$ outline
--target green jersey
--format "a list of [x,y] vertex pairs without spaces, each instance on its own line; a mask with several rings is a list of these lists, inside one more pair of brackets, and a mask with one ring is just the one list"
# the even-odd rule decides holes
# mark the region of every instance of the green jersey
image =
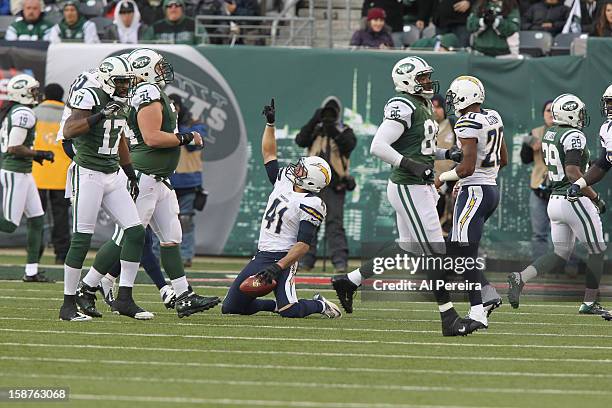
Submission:
[[555,125],[547,130],[542,139],[542,152],[545,163],[548,169],[548,178],[551,184],[552,194],[557,195],[565,195],[567,190],[571,184],[565,173],[566,157],[566,153],[571,150],[578,150],[582,152],[580,167],[582,174],[586,171],[590,155],[589,151],[586,145],[586,138],[583,132],[575,128],[562,125]]
[[[391,146],[402,155],[415,161],[429,165],[433,168],[436,149],[435,137],[438,127],[433,118],[433,109],[430,101],[407,94],[402,93],[390,99],[384,107],[384,119],[396,121],[403,125],[403,133]],[[393,167],[390,178],[393,183],[406,185],[425,184],[432,184],[434,179],[433,171],[430,178],[425,180],[400,167]]]
[[36,22],[31,23],[27,22],[21,17],[17,17],[16,19],[8,28],[5,35],[5,40],[16,41],[36,41],[38,40],[49,41],[50,31],[53,25],[53,24],[43,18],[39,18]]
[[130,146],[132,162],[135,169],[148,175],[166,178],[173,174],[177,167],[180,156],[180,146],[168,148],[153,148],[147,145],[138,127],[137,117],[139,110],[155,102],[160,102],[162,109],[162,118],[161,131],[172,133],[178,133],[177,122],[177,114],[174,106],[172,102],[162,90],[156,85],[148,83],[142,83],[137,86],[132,102],[132,107],[129,118],[129,127],[133,133],[130,138]]
[[[76,151],[74,162],[83,167],[108,174],[118,171],[119,161],[118,149],[121,136],[127,125],[127,118],[125,114],[119,113],[96,123],[87,133],[74,139],[73,143]],[[99,87],[84,87],[73,93],[69,102],[69,108],[87,110],[94,114],[99,113],[112,98]]]
[[[15,146],[22,145],[28,148],[32,148],[35,137],[35,133],[36,117],[33,111],[29,107],[15,103],[9,110],[1,125],[0,132],[0,147],[3,154],[2,165],[2,169],[15,172],[24,173],[31,173],[32,169],[32,157],[20,157],[8,152],[8,148]],[[22,130],[17,133],[14,130]],[[25,139],[23,137],[25,130]]]

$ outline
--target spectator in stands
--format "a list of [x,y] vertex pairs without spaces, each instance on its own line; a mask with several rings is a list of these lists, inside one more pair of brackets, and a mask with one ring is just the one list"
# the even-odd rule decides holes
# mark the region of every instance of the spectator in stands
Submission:
[[451,33],[445,34],[437,35],[431,38],[423,38],[416,41],[409,47],[412,49],[417,49],[430,50],[438,52],[442,52],[451,51],[455,50],[458,46],[458,39],[455,34]]
[[23,9],[19,14],[13,23],[9,26],[5,35],[5,40],[14,41],[32,41],[43,40],[48,41],[52,25],[45,18],[42,12],[40,0],[24,0],[23,5]]
[[592,36],[601,37],[612,37],[612,2],[607,2],[600,13],[599,17],[591,33]]
[[0,15],[11,15],[10,6],[10,0],[0,0]]
[[[340,100],[334,96],[328,96],[321,104],[307,124],[302,127],[295,140],[297,145],[308,149],[308,155],[322,157],[329,163],[332,171],[331,183],[318,194],[327,206],[327,215],[325,221],[325,233],[331,259],[337,274],[346,271],[348,258],[348,248],[345,230],[343,225],[344,215],[344,206],[346,191],[352,191],[355,187],[355,181],[349,172],[349,156],[357,144],[353,129],[343,123],[343,108]],[[317,242],[315,238],[308,252],[302,259],[300,264],[302,269],[306,271],[313,268],[316,260]]]
[[418,20],[419,15],[418,11],[419,9],[419,5],[422,0],[403,0],[404,7],[403,16],[403,25],[416,25],[416,21]]
[[404,5],[402,0],[364,0],[362,7],[362,17],[367,17],[368,11],[373,8],[380,8],[384,10],[387,17],[386,22],[390,27],[392,32],[402,32],[404,23],[403,24]]
[[520,15],[524,17],[528,10],[533,4],[534,4],[543,0],[518,0],[519,6]]
[[475,1],[459,0],[438,0],[434,1],[428,0],[421,0],[419,11],[419,19],[416,27],[422,30],[428,25],[431,20],[436,27],[436,34],[454,33],[458,37],[460,47],[467,47],[469,44],[469,34],[466,28],[466,23],[470,10],[471,4]]
[[[182,147],[179,162],[176,172],[169,178],[179,201],[179,217],[182,230],[181,255],[184,265],[190,268],[195,249],[195,228],[194,217],[196,209],[201,211],[203,207],[199,207],[196,198],[203,194],[202,185],[202,147],[188,145]],[[204,138],[207,134],[207,129],[204,124],[193,119],[190,111],[183,104],[180,95],[173,94],[168,97],[173,100],[178,116],[178,132],[185,132],[198,131]]]
[[164,43],[181,44],[195,44],[200,43],[195,35],[195,23],[193,19],[184,15],[184,9],[185,5],[184,0],[164,0],[163,5],[166,17],[162,20],[158,21],[148,28],[143,37],[143,41],[148,41]]
[[63,8],[63,19],[51,29],[49,39],[53,43],[57,43],[66,41],[71,42],[98,43],[100,42],[97,32],[96,25],[81,15],[78,9],[78,1],[70,0],[64,3]]
[[550,33],[554,36],[561,32],[567,20],[570,11],[569,7],[565,6],[561,0],[542,0],[541,2],[533,4],[528,10],[523,19],[522,30],[545,31]]
[[547,211],[547,208],[550,195],[550,190],[547,186],[547,178],[548,170],[543,158],[542,151],[542,138],[548,128],[553,127],[553,121],[551,109],[552,103],[552,99],[544,103],[542,114],[544,124],[531,130],[530,134],[526,136],[523,142],[520,154],[522,163],[527,165],[533,163],[533,168],[531,174],[530,187],[532,191],[529,201],[530,214],[532,230],[532,256],[535,260],[548,252],[548,239],[550,231],[550,222]]
[[121,0],[115,8],[113,24],[108,27],[105,38],[112,41],[127,44],[137,44],[144,34],[147,28],[144,24],[141,23],[141,18],[139,10],[135,2],[131,0]]
[[467,30],[474,34],[472,48],[476,51],[486,55],[493,56],[506,55],[511,53],[507,38],[520,30],[520,19],[518,6],[515,0],[478,0],[467,20]]
[[237,16],[254,16],[259,15],[259,7],[256,0],[224,0],[225,8],[228,15]]
[[354,33],[350,42],[350,46],[355,46],[384,49],[393,48],[393,40],[390,34],[385,27],[385,11],[381,8],[371,8],[367,14],[367,28],[358,30]]
[[156,22],[164,18],[164,8],[161,0],[135,0],[141,15],[141,21],[147,26],[151,26]]
[[37,185],[43,208],[47,214],[48,203],[50,204],[53,223],[51,238],[55,254],[55,264],[63,264],[70,245],[69,209],[70,201],[65,196],[65,188],[67,171],[71,161],[63,150],[61,142],[56,141],[57,134],[64,107],[63,98],[64,90],[59,84],[51,83],[44,87],[44,101],[34,108],[37,118],[34,148],[51,151],[55,154],[53,162],[45,162],[40,166],[33,166],[32,173]]
[[598,7],[598,0],[581,0],[581,28],[583,33],[591,33],[594,28],[594,23],[596,22],[598,14],[600,7]]

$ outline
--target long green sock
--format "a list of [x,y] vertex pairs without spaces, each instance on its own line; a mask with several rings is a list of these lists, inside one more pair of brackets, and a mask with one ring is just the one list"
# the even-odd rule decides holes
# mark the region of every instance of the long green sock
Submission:
[[172,280],[185,276],[182,258],[181,259],[180,248],[178,244],[173,246],[160,246],[160,253],[161,261],[163,268],[166,272],[169,278]]
[[75,232],[72,237],[70,247],[66,257],[65,264],[70,267],[80,270],[82,267],[91,243],[92,234],[83,233]]
[[141,225],[137,225],[124,230],[123,246],[122,246],[120,254],[120,259],[124,261],[140,263],[144,243],[145,233],[144,227]]
[[37,217],[28,218],[27,223],[27,263],[30,264],[34,263],[38,263],[40,259],[40,250],[44,225],[44,216],[39,216]]
[[539,275],[542,275],[554,272],[564,267],[566,263],[565,259],[564,259],[555,253],[553,252],[542,256],[534,261],[532,265],[537,271]]
[[591,289],[599,289],[600,280],[603,273],[604,263],[604,254],[602,253],[600,254],[590,254],[587,260],[586,283],[586,288]]
[[99,249],[94,260],[93,266],[95,269],[97,271],[103,275],[110,272],[115,264],[119,261],[120,255],[123,247],[116,245],[115,241],[109,240],[103,245]]
[[19,226],[7,220],[3,217],[0,217],[0,231],[7,233],[13,233],[17,228]]

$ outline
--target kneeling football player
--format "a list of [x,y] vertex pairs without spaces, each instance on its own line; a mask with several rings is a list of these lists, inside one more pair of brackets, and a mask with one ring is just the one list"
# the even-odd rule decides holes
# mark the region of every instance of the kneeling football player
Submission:
[[[232,284],[223,302],[222,314],[233,314],[250,315],[261,311],[278,312],[282,317],[302,318],[312,314],[321,314],[330,318],[341,318],[340,308],[317,293],[311,300],[297,298],[294,279],[299,259],[307,253],[311,244],[315,238],[316,231],[326,215],[326,206],[316,194],[331,182],[331,169],[325,160],[317,156],[301,158],[297,164],[279,170],[275,134],[275,108],[273,99],[270,105],[263,109],[267,122],[262,139],[262,154],[268,177],[274,188],[269,197],[262,221],[258,244],[258,251],[251,261],[241,272]],[[276,281],[274,292],[276,300],[258,299],[242,292],[240,286],[245,280],[254,275],[259,282],[270,283]]]

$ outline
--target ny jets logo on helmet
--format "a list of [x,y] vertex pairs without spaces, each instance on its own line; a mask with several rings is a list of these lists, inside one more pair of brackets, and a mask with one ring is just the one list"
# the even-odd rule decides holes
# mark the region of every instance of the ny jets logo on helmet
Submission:
[[132,67],[137,78],[142,81],[158,85],[161,89],[174,80],[174,71],[172,65],[167,61],[163,55],[153,50],[145,48],[141,48],[135,50],[130,53],[128,59]]
[[12,78],[8,83],[6,88],[7,98],[8,100],[27,105],[36,105],[39,101],[39,89],[40,85],[38,81],[30,75],[24,74],[20,74]]
[[586,111],[585,105],[580,98],[572,94],[562,94],[553,101],[551,108],[553,119],[553,123],[560,125],[566,125],[581,129],[589,125],[590,120]]
[[288,166],[286,175],[293,184],[298,187],[311,192],[318,193],[331,182],[331,169],[328,163],[320,157],[316,156],[309,157],[303,157],[298,160],[297,164],[292,164]]
[[602,116],[609,118],[612,118],[612,85],[610,85],[605,91],[601,98],[600,103],[601,112]]
[[439,88],[438,81],[431,81],[431,74],[435,71],[424,59],[415,56],[411,56],[398,61],[393,68],[392,75],[396,91],[424,97],[430,99],[438,92]]
[[456,116],[461,116],[461,111],[473,104],[483,104],[485,97],[485,93],[484,86],[478,78],[471,76],[461,76],[453,80],[446,94],[446,106],[447,112],[455,111]]
[[98,69],[100,72],[107,73],[111,72],[114,68],[113,64],[112,63],[108,61],[104,61],[99,67]]
[[102,90],[110,96],[117,99],[125,99],[131,97],[133,93],[135,85],[135,75],[127,59],[120,56],[114,56],[104,59],[98,68],[97,79],[101,86]]

